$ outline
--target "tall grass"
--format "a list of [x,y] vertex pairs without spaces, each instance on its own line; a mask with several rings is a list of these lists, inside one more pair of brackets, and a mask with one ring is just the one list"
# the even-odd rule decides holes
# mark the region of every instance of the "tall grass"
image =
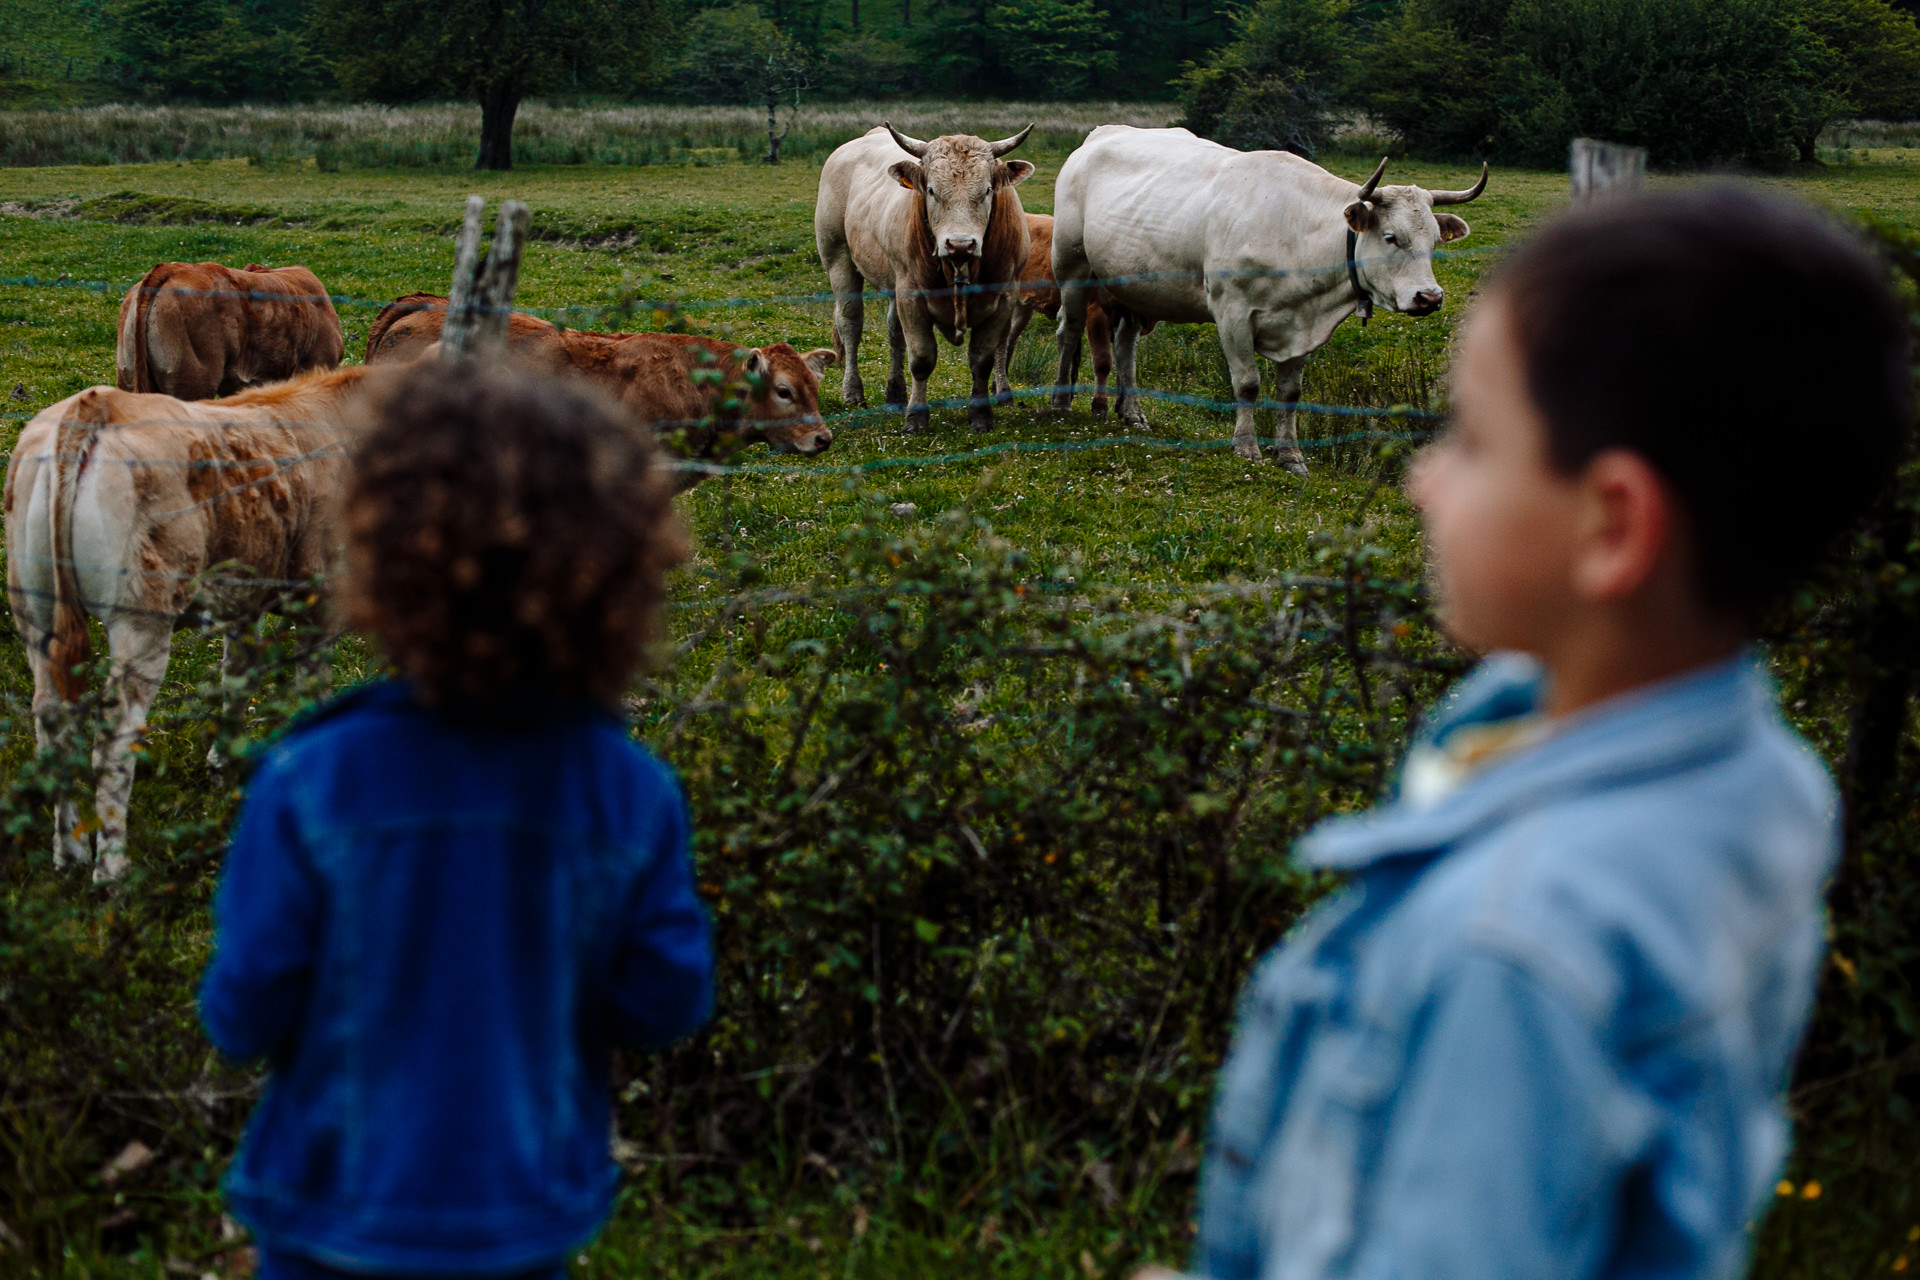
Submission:
[[[113,105],[46,111],[0,111],[0,166],[89,165],[242,158],[264,163],[313,160],[323,169],[354,167],[453,167],[473,164],[481,115],[477,106],[448,103],[393,107],[358,105],[195,107]],[[523,105],[515,125],[514,160],[522,164],[669,164],[758,159],[766,148],[765,111],[747,106],[702,107],[658,105],[561,106],[535,102]],[[781,151],[784,159],[812,160],[885,119],[920,137],[961,130],[996,137],[1036,123],[1034,142],[1044,150],[1069,150],[1098,123],[1163,126],[1178,113],[1172,105],[1131,103],[951,102],[854,101],[801,108]]]

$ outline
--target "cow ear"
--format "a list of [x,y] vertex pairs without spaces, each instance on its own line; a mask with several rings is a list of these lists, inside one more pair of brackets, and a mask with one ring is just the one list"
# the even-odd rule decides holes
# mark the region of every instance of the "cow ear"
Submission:
[[826,368],[838,362],[838,355],[829,347],[807,351],[801,358],[817,379]]
[[1436,217],[1443,242],[1449,242],[1465,238],[1470,232],[1470,226],[1465,220],[1451,213],[1437,213]]
[[921,166],[914,160],[902,160],[891,165],[888,170],[900,185],[909,189],[918,189],[922,178]]
[[1002,162],[1001,167],[1005,174],[1004,185],[1016,185],[1023,181],[1035,171],[1035,167],[1032,163],[1022,160]]
[[244,269],[248,273],[260,272],[264,272],[270,269],[261,264],[253,263],[247,265]]
[[750,351],[744,368],[747,374],[758,377],[764,377],[768,372],[770,365],[763,351],[757,347]]
[[1356,201],[1345,207],[1344,214],[1345,220],[1350,229],[1358,233],[1364,233],[1375,225],[1376,215],[1372,205],[1364,201]]

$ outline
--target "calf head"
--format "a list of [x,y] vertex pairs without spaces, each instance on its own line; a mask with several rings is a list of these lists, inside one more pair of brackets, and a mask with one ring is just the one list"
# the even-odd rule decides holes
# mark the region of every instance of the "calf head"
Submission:
[[765,441],[774,453],[817,454],[826,450],[833,441],[832,431],[824,425],[819,412],[818,388],[821,371],[838,360],[832,349],[815,349],[802,354],[785,342],[750,350],[744,369],[753,388],[749,401],[747,438]]
[[1435,207],[1470,202],[1484,191],[1488,178],[1486,165],[1476,185],[1463,191],[1430,191],[1411,185],[1378,187],[1388,162],[1385,158],[1344,210],[1345,221],[1357,237],[1353,250],[1357,277],[1378,306],[1414,315],[1425,315],[1440,310],[1445,297],[1432,272],[1432,254],[1437,245],[1466,237],[1471,229],[1465,220],[1449,212],[1435,213]]
[[897,144],[916,159],[898,161],[889,168],[897,182],[917,193],[917,206],[931,239],[933,255],[945,265],[970,268],[983,254],[999,191],[1022,182],[1035,170],[1032,164],[1019,160],[1008,162],[1000,158],[1025,141],[1033,125],[1008,138],[990,143],[974,135],[946,135],[924,142],[903,134],[888,123],[887,128]]

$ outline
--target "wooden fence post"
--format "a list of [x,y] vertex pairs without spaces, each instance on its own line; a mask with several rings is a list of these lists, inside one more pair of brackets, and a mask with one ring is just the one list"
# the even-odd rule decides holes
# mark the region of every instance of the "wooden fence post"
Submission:
[[1571,201],[1576,208],[1605,196],[1632,195],[1643,189],[1647,154],[1644,148],[1625,146],[1587,138],[1575,138],[1570,147]]
[[468,197],[462,230],[457,241],[455,270],[449,292],[448,311],[440,338],[441,358],[450,362],[475,357],[485,350],[505,348],[511,307],[517,287],[517,275],[530,219],[528,207],[519,200],[506,200],[501,207],[495,237],[484,264],[476,265],[484,199],[478,195]]

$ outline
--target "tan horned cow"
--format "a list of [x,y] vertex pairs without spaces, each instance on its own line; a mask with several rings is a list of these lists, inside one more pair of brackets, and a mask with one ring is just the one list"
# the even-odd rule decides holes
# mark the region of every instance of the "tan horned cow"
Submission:
[[117,329],[116,382],[123,391],[162,393],[186,400],[208,399],[340,364],[344,348],[340,323],[330,297],[313,273],[301,265],[270,269],[255,263],[240,271],[213,262],[158,264],[122,298]]
[[[1050,320],[1058,319],[1063,299],[1054,277],[1050,260],[1054,219],[1049,215],[1026,213],[1029,235],[1029,254],[1014,294],[1015,306],[1007,334],[995,357],[995,389],[1003,399],[1013,396],[1008,373],[1013,351],[1036,310]],[[1109,318],[1096,297],[1088,297],[1085,324],[1097,386],[1090,406],[1093,416],[1102,416],[1108,411],[1107,382],[1113,366],[1112,328]]]
[[[560,327],[517,311],[510,316],[509,339],[512,352],[529,365],[554,374],[585,376],[619,399],[642,421],[670,438],[666,441],[681,457],[711,459],[725,443],[765,442],[776,453],[818,454],[831,446],[833,434],[819,416],[818,385],[820,372],[837,358],[826,348],[801,353],[787,343],[745,349],[724,340],[675,334],[604,334]],[[447,299],[416,292],[396,300],[381,311],[370,328],[365,360],[368,365],[412,361],[434,349],[443,328]],[[726,384],[750,374],[759,382],[740,421],[708,422],[719,388],[694,381],[694,373],[704,367],[722,372]],[[686,471],[680,482],[682,490],[704,478],[700,471]]]
[[[1028,225],[1015,187],[1034,171],[1031,163],[1001,159],[1024,141],[1034,126],[996,142],[958,133],[923,142],[898,132],[889,122],[834,150],[823,166],[815,215],[816,244],[834,295],[834,348],[844,363],[842,399],[851,407],[866,403],[857,363],[864,319],[862,293],[869,280],[888,295],[889,376],[884,397],[888,407],[904,406],[906,430],[916,432],[928,426],[927,382],[937,363],[936,333],[957,345],[966,337],[972,384],[968,421],[977,430],[991,427],[990,383],[996,356],[1016,308],[1011,290],[1028,258]],[[903,376],[903,360],[913,379],[910,395]]]
[[354,368],[319,372],[208,404],[94,386],[35,414],[18,437],[6,482],[4,507],[8,600],[29,657],[37,733],[44,747],[66,722],[65,711],[85,690],[74,666],[89,661],[88,617],[103,623],[112,662],[112,733],[96,748],[98,844],[76,833],[74,805],[65,802],[56,815],[55,861],[83,861],[96,851],[95,880],[117,879],[126,869],[127,810],[134,774],[133,748],[169,661],[171,634],[189,614],[231,619],[257,614],[291,585],[331,571],[337,541],[335,501],[347,475],[347,403],[367,371]]

